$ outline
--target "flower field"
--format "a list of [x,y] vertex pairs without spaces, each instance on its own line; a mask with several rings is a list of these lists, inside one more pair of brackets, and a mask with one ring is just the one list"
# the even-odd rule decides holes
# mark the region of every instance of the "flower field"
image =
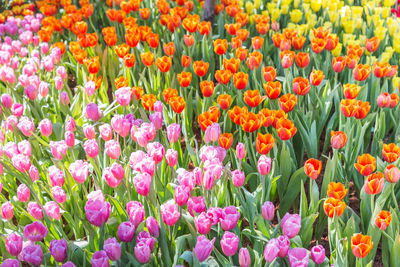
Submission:
[[400,49],[400,0],[333,0],[329,1],[311,0],[218,0],[43,0],[39,1],[3,0],[0,6],[0,266],[167,266],[277,266],[394,267],[400,265],[400,137],[399,77]]

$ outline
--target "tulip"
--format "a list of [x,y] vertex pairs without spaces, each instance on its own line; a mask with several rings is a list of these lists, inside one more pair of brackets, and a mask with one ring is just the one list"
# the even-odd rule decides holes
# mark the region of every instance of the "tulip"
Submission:
[[218,123],[213,123],[211,126],[207,127],[207,128],[204,135],[204,140],[206,144],[210,142],[214,142],[218,141],[218,139],[221,133],[220,127]]
[[99,227],[108,220],[110,213],[111,207],[110,203],[105,201],[102,199],[90,199],[86,202],[85,209],[86,217],[90,223],[98,227]]
[[74,147],[75,145],[75,138],[74,133],[70,131],[66,131],[64,137],[65,137],[65,141],[68,147]]
[[392,163],[396,161],[399,158],[400,154],[400,147],[393,143],[389,144],[383,144],[382,154],[383,158],[386,162]]
[[94,158],[99,154],[99,149],[97,141],[95,139],[91,139],[86,141],[85,141],[84,145],[84,149],[86,153],[89,157]]
[[257,133],[256,142],[256,151],[263,155],[268,154],[268,152],[272,149],[275,140],[271,134],[265,134]]
[[264,219],[268,221],[272,221],[274,217],[274,213],[275,207],[273,203],[269,201],[266,201],[262,206],[262,215]]
[[317,264],[322,264],[324,262],[325,258],[325,250],[322,245],[316,245],[318,246],[314,246],[310,251],[311,253],[311,257],[313,261]]
[[348,191],[344,186],[343,184],[339,182],[339,183],[332,182],[328,184],[327,193],[328,197],[336,199],[341,200],[345,197]]
[[191,197],[188,202],[187,205],[188,211],[193,218],[194,216],[194,212],[199,214],[205,211],[205,202],[203,197],[201,196],[197,197]]
[[180,131],[181,129],[179,124],[174,124],[176,123],[169,125],[167,128],[167,136],[170,143],[174,143],[178,141],[180,135]]
[[103,250],[99,250],[101,251],[96,251],[93,255],[92,254],[91,263],[93,267],[108,267],[110,266],[109,261],[109,259],[105,251]]
[[308,267],[309,258],[309,255],[307,249],[303,248],[292,248],[294,249],[290,249],[288,253],[288,258],[290,266]]
[[95,103],[90,103],[86,105],[85,113],[86,117],[91,120],[96,121],[100,118],[100,111],[98,107]]
[[148,262],[150,260],[151,252],[150,248],[146,243],[142,242],[138,243],[137,243],[134,249],[135,256],[138,261],[143,264]]
[[391,212],[383,210],[376,216],[375,220],[375,224],[379,229],[383,231],[390,225],[392,218]]
[[271,263],[276,259],[280,250],[278,241],[275,237],[274,239],[269,240],[266,246],[265,246],[263,254],[266,261],[266,262]]
[[244,144],[239,142],[236,147],[236,155],[238,159],[243,160],[245,158],[246,154],[246,150]]
[[318,160],[312,158],[310,159],[309,159],[305,162],[304,169],[305,174],[314,180],[317,178],[321,171],[322,166],[322,162]]
[[384,172],[385,178],[389,183],[393,183],[393,184],[397,183],[400,179],[400,171],[395,165],[391,164],[386,167]]
[[104,124],[99,127],[100,136],[104,141],[108,141],[112,139],[113,130],[111,126],[108,124]]
[[332,148],[337,149],[341,149],[346,145],[347,141],[347,136],[344,132],[340,131],[331,131],[331,142]]
[[262,176],[264,176],[268,174],[271,168],[271,158],[268,157],[264,155],[261,155],[258,161],[257,168],[259,172]]
[[50,120],[48,119],[44,119],[39,123],[39,127],[42,135],[48,137],[46,136],[50,136],[52,132],[52,124]]
[[293,238],[299,233],[301,226],[301,219],[300,215],[296,214],[292,214],[286,213],[284,217],[282,218],[281,223],[282,233],[288,237],[289,238]]
[[231,232],[225,231],[220,242],[223,253],[227,256],[231,256],[235,255],[238,248],[239,241],[239,237],[235,235],[235,234]]
[[86,162],[81,161],[83,160],[78,160],[70,164],[69,169],[69,171],[76,182],[80,184],[84,183],[88,176],[88,174],[89,164]]
[[283,235],[277,238],[279,245],[279,251],[278,256],[282,258],[286,257],[288,253],[290,246],[290,241],[288,237]]
[[24,184],[20,184],[17,189],[17,196],[19,201],[24,202],[28,202],[30,197],[30,191],[28,187]]
[[354,167],[358,170],[361,175],[366,176],[367,176],[374,172],[376,168],[376,159],[369,154],[364,154],[362,155],[357,157],[357,161],[354,165]]
[[201,235],[197,237],[197,239],[195,247],[193,250],[199,262],[202,262],[206,260],[210,255],[214,246],[215,239],[214,237],[211,241],[206,238],[206,237],[207,236]]
[[367,256],[371,250],[373,246],[373,243],[371,239],[371,236],[359,234],[356,234],[351,237],[351,247],[353,254],[356,258],[363,258]]
[[233,182],[234,186],[239,187],[243,186],[245,180],[245,176],[244,172],[243,172],[239,170],[234,170],[232,173],[232,184]]
[[196,229],[199,233],[200,234],[204,235],[208,234],[211,228],[211,223],[208,217],[205,212],[202,212],[202,213],[194,218],[194,221]]
[[65,202],[66,200],[66,195],[64,190],[59,186],[54,186],[56,187],[52,187],[52,193],[53,197],[56,201],[56,202],[61,204]]
[[16,259],[5,259],[3,262],[2,267],[19,267],[21,266],[20,262]]
[[61,239],[59,240],[52,240],[50,243],[49,250],[51,254],[54,258],[56,262],[64,262],[67,257],[68,245],[65,239]]
[[26,262],[34,266],[40,266],[41,263],[43,258],[43,253],[42,249],[40,245],[36,245],[32,244],[25,247],[22,251],[20,255],[21,259]]
[[168,149],[165,155],[165,158],[167,163],[170,167],[174,167],[177,163],[178,152],[176,150],[172,149]]
[[23,237],[13,233],[12,233],[7,236],[5,244],[7,250],[9,254],[16,257],[22,251],[23,243]]
[[149,194],[150,190],[151,183],[152,181],[152,177],[147,173],[141,173],[143,174],[139,174],[134,177],[133,181],[136,191],[141,195],[146,196]]
[[1,205],[1,215],[3,219],[7,220],[11,220],[14,216],[14,210],[13,206],[10,202],[6,202]]
[[242,267],[249,267],[251,264],[251,260],[249,252],[247,248],[242,247],[239,251],[239,266]]
[[240,217],[240,212],[238,212],[235,206],[230,206],[223,208],[220,221],[221,222],[221,226],[224,231],[229,231],[235,228]]
[[91,125],[85,125],[83,129],[85,136],[88,139],[95,139],[96,137],[95,128]]
[[164,223],[170,226],[174,225],[179,219],[180,215],[180,214],[176,205],[174,201],[172,200],[170,200],[161,205],[161,215]]
[[324,210],[327,216],[331,218],[332,218],[335,216],[336,216],[340,217],[343,213],[346,208],[346,204],[338,199],[333,198],[329,197],[331,198],[326,199],[324,203]]
[[155,128],[157,130],[161,129],[163,124],[162,113],[160,112],[156,112],[152,114],[150,114],[149,119],[151,121]]
[[59,205],[55,202],[53,201],[49,201],[51,202],[47,202],[43,207],[46,213],[49,217],[53,219],[58,220],[61,218],[60,209]]
[[117,235],[120,241],[129,243],[133,238],[135,230],[135,228],[134,224],[129,221],[125,222],[123,222],[119,225]]
[[63,267],[76,267],[76,265],[70,261],[68,261],[61,266]]
[[384,185],[384,177],[383,173],[379,172],[371,174],[365,179],[364,188],[364,189],[367,194],[371,194],[373,195],[378,194],[381,192],[382,192]]
[[157,220],[153,217],[151,216],[146,219],[146,226],[149,232],[153,237],[158,238],[160,233],[160,227]]
[[108,238],[104,243],[104,244],[103,248],[110,260],[114,261],[119,260],[119,259],[121,256],[121,246],[118,242],[116,238]]

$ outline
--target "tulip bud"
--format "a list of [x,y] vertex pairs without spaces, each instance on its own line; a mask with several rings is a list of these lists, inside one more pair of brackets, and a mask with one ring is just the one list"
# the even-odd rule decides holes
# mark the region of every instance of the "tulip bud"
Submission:
[[167,136],[170,143],[174,143],[177,142],[180,136],[180,133],[181,129],[179,124],[174,124],[176,123],[169,125],[167,128]]
[[161,205],[161,215],[164,223],[170,226],[174,225],[178,220],[180,216],[180,214],[176,205],[173,200],[170,200]]
[[100,136],[104,141],[108,141],[112,139],[113,131],[112,126],[108,124],[104,124],[99,127]]
[[1,216],[6,220],[11,220],[14,216],[14,212],[13,205],[9,202],[5,202],[7,203],[3,203],[1,207]]
[[266,246],[265,247],[263,254],[266,261],[266,262],[270,263],[274,261],[277,257],[279,252],[279,243],[277,239],[275,238],[270,240],[269,240]]
[[30,197],[30,191],[28,187],[24,184],[20,184],[17,189],[17,196],[19,201],[24,202],[28,202]]
[[386,167],[384,172],[385,178],[389,183],[393,183],[393,184],[397,183],[400,179],[400,171],[395,165],[391,164]]
[[232,181],[234,185],[234,186],[239,187],[243,186],[245,180],[245,176],[244,172],[243,172],[239,170],[234,170],[232,173]]
[[239,263],[240,267],[249,267],[251,264],[251,260],[249,252],[247,248],[241,248],[239,251]]
[[2,267],[19,267],[21,266],[20,262],[16,259],[5,259],[2,265]]
[[268,157],[264,155],[263,155],[259,158],[258,162],[258,166],[257,166],[259,173],[263,176],[267,175],[269,173],[271,166],[271,158]]
[[50,243],[49,250],[51,254],[56,262],[64,262],[67,257],[68,245],[65,239],[62,239],[58,240],[52,240]]
[[160,233],[160,229],[159,225],[157,221],[154,217],[151,216],[146,219],[146,226],[149,232],[152,236],[157,238],[158,237]]
[[97,141],[94,139],[89,140],[85,141],[84,145],[84,149],[86,153],[89,157],[94,158],[99,154],[99,149]]
[[313,261],[317,264],[322,264],[324,262],[325,258],[325,250],[322,245],[317,245],[312,248],[310,252],[311,252],[311,257]]
[[309,262],[309,255],[307,249],[303,248],[292,248],[288,253],[288,259],[290,266],[307,266]]
[[91,262],[92,266],[93,267],[108,267],[110,266],[109,259],[105,251],[103,250],[99,250],[101,251],[96,251],[92,256]]
[[95,83],[94,81],[88,81],[85,85],[85,90],[87,94],[89,97],[93,95],[95,91],[96,88]]
[[195,247],[193,251],[197,258],[199,262],[202,262],[206,260],[210,255],[214,246],[215,238],[215,236],[211,241],[206,238],[206,236],[202,235],[197,237],[197,241]]
[[202,212],[202,213],[194,218],[194,221],[196,229],[199,233],[204,235],[208,234],[211,228],[211,223],[205,212]]
[[87,104],[85,113],[87,118],[91,120],[96,121],[100,118],[100,111],[97,105],[98,104],[92,103],[88,103],[90,104]]
[[239,159],[241,160],[245,158],[246,154],[246,152],[244,144],[239,142],[236,147],[236,154],[238,158]]
[[377,98],[377,103],[378,107],[382,108],[386,108],[390,106],[391,100],[389,93],[385,92],[383,93],[381,93]]
[[162,117],[162,113],[160,112],[156,112],[152,114],[150,114],[149,119],[153,124],[156,130],[158,130],[162,128],[163,121]]
[[91,125],[85,125],[83,129],[84,134],[87,139],[95,139],[96,137],[95,128]]
[[117,238],[108,238],[104,243],[104,244],[103,248],[109,258],[113,261],[119,260],[121,256],[121,246],[116,239]]
[[116,179],[121,180],[124,178],[125,174],[124,168],[119,164],[115,162],[114,162],[111,167],[110,169],[112,173]]
[[173,167],[177,164],[177,160],[178,154],[176,150],[172,149],[168,149],[165,155],[165,157],[166,161],[169,166]]
[[218,123],[213,123],[212,125],[208,126],[205,132],[204,136],[204,140],[206,144],[210,142],[214,142],[218,141],[218,139],[221,133],[221,131],[220,127]]
[[75,145],[75,136],[73,132],[71,131],[66,131],[64,135],[65,141],[68,147],[74,147]]
[[39,127],[42,135],[45,136],[50,136],[52,133],[52,124],[50,120],[48,119],[44,119],[39,123]]
[[54,186],[51,191],[52,191],[53,198],[54,198],[56,202],[61,204],[65,202],[66,200],[66,196],[65,191],[61,188],[63,187],[58,186]]
[[129,242],[133,239],[135,228],[134,224],[129,221],[125,222],[123,222],[119,225],[117,235],[120,241],[128,243]]
[[40,245],[29,245],[23,249],[20,255],[20,258],[24,261],[34,266],[40,266],[41,263],[43,258],[43,253],[42,249]]
[[76,267],[76,265],[70,261],[68,261],[61,266],[63,267]]
[[279,243],[279,251],[278,256],[282,258],[286,257],[288,253],[290,246],[290,241],[287,236],[281,235],[283,236],[279,236],[277,239]]
[[274,210],[275,208],[273,203],[269,201],[266,201],[262,206],[262,215],[264,219],[268,221],[272,221],[274,217]]
[[5,245],[7,250],[10,254],[11,255],[16,257],[22,251],[23,243],[23,237],[13,233],[12,233],[7,236]]
[[133,226],[138,227],[141,222],[143,221],[145,215],[145,211],[142,203],[141,203],[137,201],[129,201],[126,206],[128,214],[130,218],[130,221],[135,225]]
[[60,95],[60,98],[61,104],[65,106],[69,104],[70,103],[70,99],[68,93],[64,91],[62,91]]
[[59,205],[55,202],[54,201],[50,201],[45,204],[43,208],[48,216],[55,220],[59,220],[61,218],[60,209]]
[[150,248],[146,243],[142,242],[138,243],[137,243],[134,249],[135,256],[138,261],[143,264],[148,262],[150,260],[151,252]]
[[299,214],[292,214],[286,213],[284,217],[282,218],[281,223],[282,233],[288,237],[291,238],[295,237],[299,232],[301,227],[301,218]]
[[30,202],[29,201],[27,210],[31,216],[37,220],[41,220],[43,217],[42,209],[41,208],[38,203],[34,202]]
[[163,110],[163,106],[161,101],[156,101],[153,106],[155,112],[160,112],[161,114]]
[[225,231],[223,236],[220,242],[223,253],[227,256],[231,256],[235,255],[238,248],[239,241],[239,237],[233,233],[231,232]]

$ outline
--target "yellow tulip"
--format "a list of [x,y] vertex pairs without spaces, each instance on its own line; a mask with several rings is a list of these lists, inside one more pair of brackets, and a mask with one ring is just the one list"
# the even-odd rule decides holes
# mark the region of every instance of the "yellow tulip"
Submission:
[[294,0],[293,3],[294,8],[298,9],[297,8],[299,7],[300,1],[301,0]]
[[246,2],[246,11],[248,15],[249,13],[249,15],[253,13],[254,7],[253,3],[249,2]]
[[392,55],[390,53],[384,52],[382,53],[381,54],[380,62],[384,63],[389,62],[390,58],[391,60]]
[[354,20],[356,24],[356,28],[359,29],[360,29],[363,23],[363,20],[360,18],[358,18]]
[[269,16],[269,14],[268,10],[264,10],[263,12],[262,10],[262,15],[266,15]]
[[392,56],[394,52],[395,52],[393,48],[393,47],[388,46],[385,48],[385,52],[390,53]]
[[329,12],[334,11],[335,11],[336,13],[337,9],[338,4],[336,3],[329,3],[328,6]]
[[325,9],[328,7],[329,1],[322,1],[322,8]]
[[354,32],[354,26],[355,26],[353,21],[349,20],[347,21],[343,24],[344,30],[345,32],[349,34]]
[[393,47],[396,52],[396,53],[400,53],[400,33],[396,33],[395,35],[394,33],[393,42]]
[[291,4],[292,0],[282,0],[281,2],[281,6],[286,5],[290,6],[289,5]]
[[334,50],[332,50],[332,55],[336,57],[340,56],[342,48],[342,44],[340,43],[339,42]]
[[396,90],[399,88],[400,82],[400,77],[395,76],[394,78],[393,76],[392,83],[393,89]]
[[278,8],[274,8],[271,13],[271,17],[272,21],[276,21],[279,17],[280,15],[280,10]]
[[399,23],[395,22],[396,23],[392,23],[389,27],[389,24],[388,27],[389,35],[392,36],[396,33],[400,32],[400,27]]
[[303,12],[298,9],[295,9],[290,12],[290,17],[293,23],[299,23],[303,16]]
[[389,17],[391,13],[391,9],[389,7],[386,7],[382,8],[382,16],[384,19]]
[[396,0],[384,0],[383,3],[385,7],[392,7],[394,4],[395,6]]
[[270,13],[272,13],[272,12],[275,8],[276,4],[272,2],[268,2],[270,3],[267,3],[267,8]]
[[366,63],[367,65],[371,65],[371,66],[377,62],[377,58],[374,56],[370,56],[372,57],[367,57],[366,59]]
[[336,22],[338,19],[338,13],[335,11],[329,11],[329,18],[332,23],[336,23]]
[[352,9],[352,13],[353,17],[361,17],[363,14],[363,7],[359,6],[352,6],[351,9]]
[[374,32],[375,36],[376,36],[381,40],[383,40],[385,37],[387,30],[387,28],[382,26],[380,26],[376,28]]
[[321,0],[311,0],[311,7],[314,12],[318,12],[320,10],[321,6]]
[[303,0],[303,3],[309,4],[311,0]]
[[282,5],[281,8],[281,13],[285,15],[288,14],[289,9],[289,5]]
[[260,7],[261,0],[254,0],[254,3],[255,9],[259,9]]
[[375,7],[373,11],[374,11],[375,15],[379,15],[378,16],[382,13],[382,8],[380,7]]

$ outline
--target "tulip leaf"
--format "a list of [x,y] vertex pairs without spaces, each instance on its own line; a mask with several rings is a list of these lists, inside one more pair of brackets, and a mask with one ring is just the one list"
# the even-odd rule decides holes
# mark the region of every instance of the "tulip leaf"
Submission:
[[301,185],[301,181],[304,181],[307,177],[305,173],[303,168],[299,168],[291,177],[287,188],[288,188],[284,196],[280,201],[279,214],[282,216],[287,212],[295,199],[297,198],[300,191]]

